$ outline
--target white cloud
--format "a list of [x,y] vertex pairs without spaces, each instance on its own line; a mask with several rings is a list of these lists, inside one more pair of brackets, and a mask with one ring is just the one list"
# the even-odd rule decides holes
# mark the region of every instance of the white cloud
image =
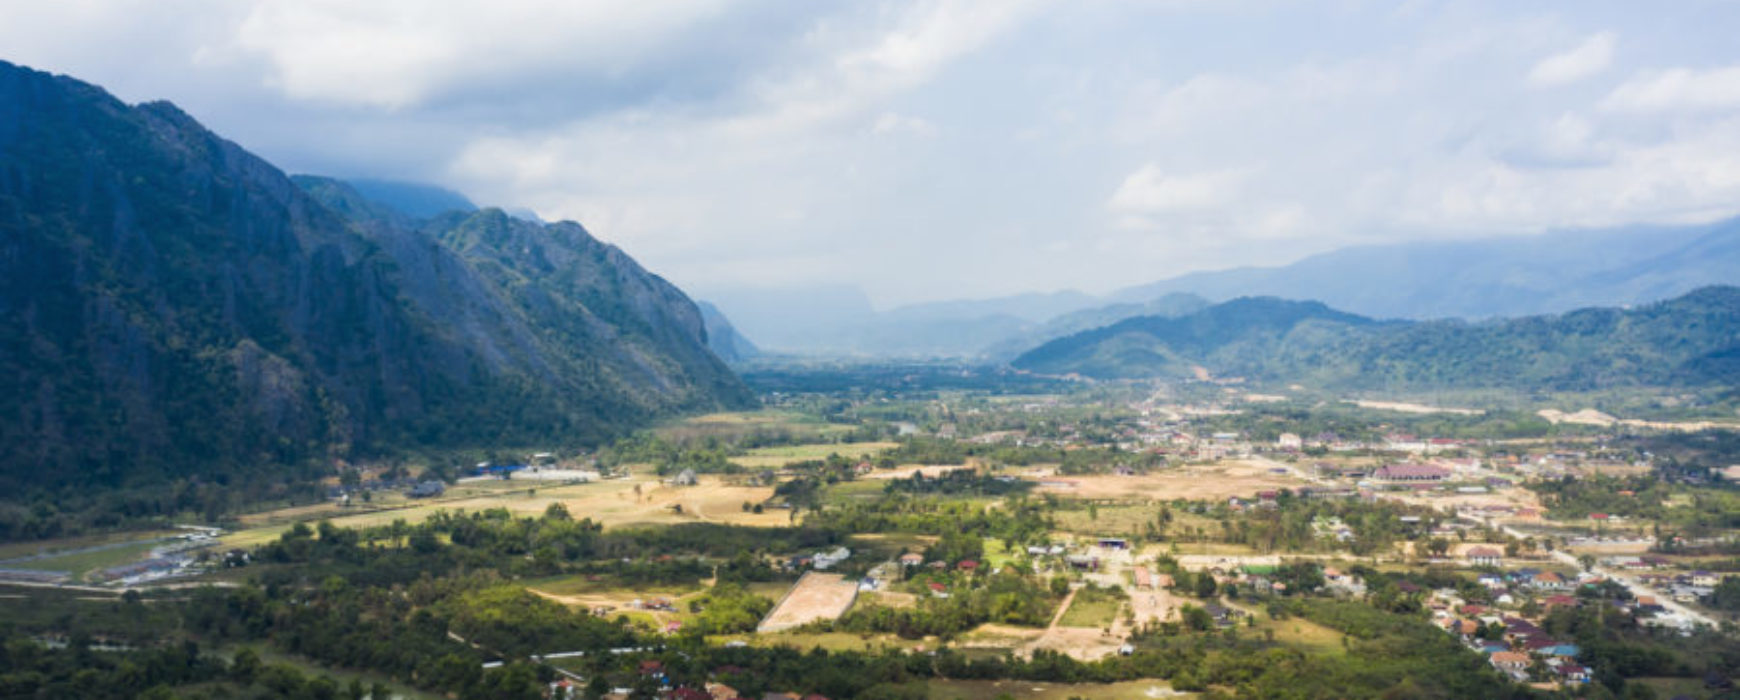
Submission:
[[1225,204],[1233,199],[1240,184],[1245,178],[1248,170],[1225,170],[1186,174],[1168,173],[1155,163],[1148,163],[1125,177],[1106,205],[1114,212],[1148,214],[1205,209]]
[[255,3],[236,31],[235,48],[264,57],[272,67],[271,82],[291,97],[400,109],[419,103],[447,87],[561,64],[599,72],[617,71],[647,52],[654,52],[678,30],[717,15],[723,10],[723,0],[643,0],[599,3],[562,0],[503,0],[452,2],[435,5],[425,0],[375,0],[364,4],[342,0],[285,0]]
[[1364,13],[1336,3],[1196,2],[1063,4],[1052,0],[874,0],[857,3],[791,3],[778,0],[649,0],[624,4],[562,0],[384,0],[363,4],[330,0],[0,0],[0,43],[9,59],[99,82],[130,100],[172,98],[208,125],[291,170],[437,181],[488,203],[529,207],[549,217],[575,218],[680,285],[776,285],[820,279],[861,284],[882,303],[1076,286],[1099,290],[1203,268],[1272,263],[1342,245],[1728,215],[1740,210],[1740,73],[1723,30],[1740,22],[1740,6],[1687,9],[1626,4],[1602,15],[1607,27],[1648,27],[1619,38],[1576,11],[1520,8],[1503,0],[1416,3],[1404,11]]
[[1657,72],[1631,79],[1614,89],[1602,102],[1603,107],[1613,111],[1642,113],[1690,112],[1733,109],[1740,106],[1740,66],[1728,66],[1706,70],[1679,68]]
[[1602,32],[1590,36],[1576,47],[1568,51],[1550,56],[1535,64],[1528,76],[1529,83],[1539,86],[1553,86],[1576,82],[1599,74],[1609,67],[1613,59],[1616,37],[1613,32]]
[[876,135],[883,135],[908,134],[923,137],[935,137],[938,132],[937,126],[928,121],[919,117],[907,116],[892,112],[885,112],[877,118],[870,131]]

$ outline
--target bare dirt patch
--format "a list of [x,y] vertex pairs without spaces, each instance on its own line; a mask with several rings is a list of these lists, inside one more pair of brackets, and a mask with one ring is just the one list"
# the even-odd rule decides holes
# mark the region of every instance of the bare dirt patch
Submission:
[[1440,413],[1456,415],[1473,416],[1483,415],[1485,410],[1460,408],[1440,407],[1414,403],[1367,400],[1347,400],[1346,402],[1365,408],[1419,414],[1435,414]]
[[855,600],[858,592],[857,583],[837,574],[810,572],[804,575],[760,624],[756,630],[762,633],[775,632],[799,626],[817,620],[837,618],[846,612]]
[[1593,409],[1585,409],[1570,413],[1552,409],[1546,409],[1536,412],[1539,416],[1554,424],[1564,423],[1607,427],[1617,425],[1668,431],[1696,432],[1706,430],[1740,430],[1740,423],[1711,421],[1666,422],[1619,418]]

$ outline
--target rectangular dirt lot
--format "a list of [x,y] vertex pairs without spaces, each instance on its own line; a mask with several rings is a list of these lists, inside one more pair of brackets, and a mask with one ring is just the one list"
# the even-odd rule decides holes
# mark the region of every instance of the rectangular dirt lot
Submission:
[[854,581],[847,581],[843,575],[809,572],[799,579],[758,627],[757,632],[774,632],[792,628],[817,620],[837,618],[849,609],[858,594],[858,584]]

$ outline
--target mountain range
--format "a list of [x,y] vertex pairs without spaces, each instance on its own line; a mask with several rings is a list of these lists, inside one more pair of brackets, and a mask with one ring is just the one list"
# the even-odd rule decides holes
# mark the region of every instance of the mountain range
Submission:
[[59,484],[122,484],[158,478],[228,478],[242,465],[303,463],[415,447],[592,443],[671,413],[752,406],[748,391],[708,348],[702,313],[682,292],[573,222],[547,225],[472,206],[461,196],[296,177],[214,134],[167,101],[128,106],[93,85],[0,62],[0,324],[0,489]]
[[1285,266],[1199,272],[1120,290],[1101,298],[1071,291],[968,301],[935,302],[876,312],[862,292],[851,287],[716,294],[713,299],[731,318],[740,319],[745,333],[773,350],[801,354],[945,356],[1001,362],[1058,337],[1140,315],[1190,309],[1179,300],[1193,298],[1203,304],[1249,296],[1320,300],[1334,308],[1375,318],[1437,319],[1450,318],[1478,319],[1562,312],[1584,307],[1637,305],[1673,297],[1703,286],[1733,282],[1740,267],[1740,218],[1702,224],[1633,226],[1555,231],[1537,235],[1454,241],[1424,241],[1347,248],[1316,255]]
[[1733,386],[1740,381],[1740,287],[1711,286],[1668,300],[1630,308],[1586,308],[1565,313],[1471,322],[1451,319],[1430,321],[1380,320],[1336,310],[1320,302],[1289,301],[1270,297],[1242,297],[1181,316],[1142,316],[1054,340],[1017,357],[1011,364],[1028,371],[1106,379],[1216,375],[1340,388],[1404,390],[1499,387],[1533,389],[1584,390],[1631,386]]

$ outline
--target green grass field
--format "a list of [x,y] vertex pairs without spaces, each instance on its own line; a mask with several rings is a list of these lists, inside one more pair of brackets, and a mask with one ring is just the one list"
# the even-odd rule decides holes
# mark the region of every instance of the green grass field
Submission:
[[67,571],[74,580],[83,580],[90,573],[111,567],[132,563],[148,557],[152,548],[166,543],[154,538],[146,540],[123,541],[100,545],[93,549],[75,550],[62,554],[7,564],[12,568],[47,571]]
[[1063,615],[1058,624],[1063,627],[1092,628],[1102,628],[1111,624],[1125,603],[1124,599],[1116,594],[1092,587],[1084,587],[1076,592],[1070,606]]
[[667,440],[681,441],[711,437],[732,438],[760,433],[777,432],[818,440],[851,432],[854,426],[827,423],[816,417],[792,411],[763,410],[759,411],[717,413],[691,417],[669,422],[654,429],[657,434]]
[[818,443],[757,448],[748,451],[747,455],[731,458],[732,462],[751,468],[776,468],[797,462],[826,459],[830,455],[835,454],[854,459],[873,457],[898,445],[891,442],[865,442],[861,443]]

